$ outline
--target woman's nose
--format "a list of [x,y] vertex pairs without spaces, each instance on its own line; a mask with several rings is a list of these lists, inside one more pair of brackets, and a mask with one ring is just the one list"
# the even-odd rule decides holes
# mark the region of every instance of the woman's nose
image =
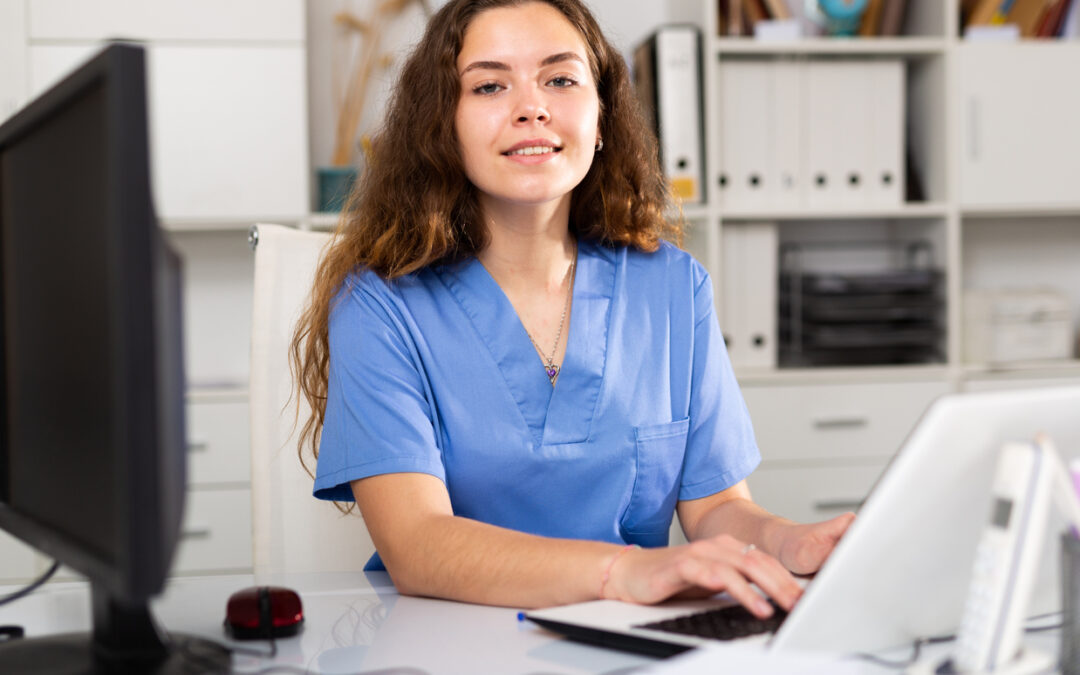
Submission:
[[539,92],[531,90],[522,94],[515,111],[515,119],[517,123],[546,122],[550,120],[550,114]]

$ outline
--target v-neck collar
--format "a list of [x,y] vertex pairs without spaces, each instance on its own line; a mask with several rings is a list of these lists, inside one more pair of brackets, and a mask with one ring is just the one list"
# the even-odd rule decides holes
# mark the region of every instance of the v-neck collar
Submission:
[[491,354],[527,428],[537,447],[582,442],[587,440],[601,389],[607,350],[612,297],[616,273],[615,257],[612,251],[588,242],[580,242],[566,349],[556,386],[552,387],[545,372],[544,366],[509,299],[476,257],[439,270],[439,276],[468,317]]

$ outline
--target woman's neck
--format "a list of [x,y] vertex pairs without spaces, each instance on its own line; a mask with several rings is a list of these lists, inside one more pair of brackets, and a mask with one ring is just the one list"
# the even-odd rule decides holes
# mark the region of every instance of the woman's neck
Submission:
[[569,197],[554,204],[520,206],[483,204],[489,235],[489,244],[476,256],[496,281],[508,293],[526,289],[556,291],[562,287],[568,268],[574,257],[576,245],[568,230]]

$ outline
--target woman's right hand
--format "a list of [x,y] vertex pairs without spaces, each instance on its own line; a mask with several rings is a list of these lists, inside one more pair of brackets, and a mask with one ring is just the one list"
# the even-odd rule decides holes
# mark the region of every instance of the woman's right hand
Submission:
[[720,535],[679,546],[630,550],[619,556],[611,566],[609,579],[603,589],[603,597],[642,604],[653,604],[675,597],[705,597],[725,591],[760,619],[772,615],[772,607],[750,584],[755,584],[785,610],[791,610],[803,591],[791,574],[776,558],[729,535]]

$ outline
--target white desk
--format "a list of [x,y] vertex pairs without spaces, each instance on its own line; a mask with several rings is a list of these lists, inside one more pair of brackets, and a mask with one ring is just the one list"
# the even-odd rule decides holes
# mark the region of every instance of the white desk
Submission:
[[[246,656],[235,656],[234,667],[240,672],[255,672],[272,664],[291,665],[317,673],[368,673],[372,675],[484,675],[547,675],[592,674],[619,675],[656,670],[669,673],[671,662],[570,642],[517,618],[518,610],[399,596],[385,573],[330,573],[261,578],[259,583],[291,587],[301,594],[306,619],[304,631],[298,636],[278,641],[278,657],[272,661]],[[255,584],[251,575],[175,578],[164,595],[154,603],[154,613],[163,628],[228,642],[222,628],[226,600],[233,591]],[[52,583],[27,597],[0,609],[0,624],[22,624],[28,637],[90,629],[90,603],[85,583]],[[893,673],[897,672],[865,662],[858,662],[844,673]],[[1027,636],[1043,650],[1057,648],[1053,637]],[[746,672],[791,672],[762,663]],[[263,642],[240,643],[258,649],[267,647]],[[907,652],[900,650],[887,656],[902,660]],[[949,649],[939,647],[930,653],[944,655]],[[0,587],[0,597],[16,589]]]

